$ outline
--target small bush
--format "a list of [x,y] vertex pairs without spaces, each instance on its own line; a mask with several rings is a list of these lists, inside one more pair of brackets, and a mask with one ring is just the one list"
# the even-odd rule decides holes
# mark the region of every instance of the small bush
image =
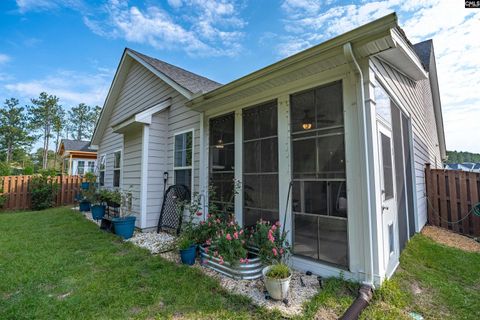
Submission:
[[31,208],[34,210],[41,210],[55,206],[54,205],[54,200],[59,188],[58,184],[53,178],[50,174],[52,172],[42,172],[42,174],[37,175],[33,176],[30,182],[31,202]]
[[11,175],[11,168],[9,164],[10,163],[4,162],[0,162],[0,176],[7,176]]

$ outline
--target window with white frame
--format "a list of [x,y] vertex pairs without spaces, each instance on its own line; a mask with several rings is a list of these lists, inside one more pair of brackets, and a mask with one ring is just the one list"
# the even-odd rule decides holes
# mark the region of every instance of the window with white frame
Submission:
[[100,186],[104,186],[105,184],[105,177],[106,159],[106,155],[102,155],[100,158],[99,169],[99,182]]
[[120,187],[121,167],[121,151],[118,151],[114,153],[114,157],[113,176],[113,187]]
[[83,175],[85,172],[85,161],[81,160],[80,159],[77,163],[77,174],[79,175]]
[[193,131],[190,131],[174,135],[174,183],[184,185],[192,191],[192,174],[193,152]]
[[95,170],[95,161],[88,161],[87,173],[88,172],[89,172],[93,173]]

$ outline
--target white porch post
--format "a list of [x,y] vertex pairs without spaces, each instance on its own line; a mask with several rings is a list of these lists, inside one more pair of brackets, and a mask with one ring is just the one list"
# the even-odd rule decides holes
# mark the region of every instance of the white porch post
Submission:
[[[278,168],[279,172],[278,176],[279,180],[279,214],[280,222],[283,226],[285,220],[285,230],[288,232],[287,237],[289,243],[292,244],[292,215],[291,211],[292,195],[288,196],[289,190],[289,185],[291,181],[291,155],[290,132],[290,99],[289,95],[283,95],[278,97],[277,104],[278,102]],[[289,198],[288,204],[287,202],[287,198]]]
[[148,160],[149,154],[148,156],[149,142],[149,125],[144,125],[142,131],[142,144],[141,171],[140,202],[140,225],[142,229],[146,228],[147,220],[147,200],[148,178]]
[[235,110],[234,127],[234,151],[235,155],[234,166],[234,178],[241,183],[241,187],[238,193],[235,197],[234,201],[235,211],[235,218],[239,225],[243,226],[243,166],[243,131],[242,110]]

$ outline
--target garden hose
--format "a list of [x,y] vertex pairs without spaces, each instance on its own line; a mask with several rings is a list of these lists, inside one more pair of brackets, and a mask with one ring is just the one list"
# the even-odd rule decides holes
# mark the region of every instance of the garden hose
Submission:
[[426,198],[428,203],[431,208],[436,214],[439,219],[444,222],[450,225],[458,224],[459,223],[466,219],[473,213],[475,216],[480,217],[480,202],[473,205],[469,212],[462,218],[456,221],[449,221],[442,218],[440,214],[435,208],[432,204],[428,196]]

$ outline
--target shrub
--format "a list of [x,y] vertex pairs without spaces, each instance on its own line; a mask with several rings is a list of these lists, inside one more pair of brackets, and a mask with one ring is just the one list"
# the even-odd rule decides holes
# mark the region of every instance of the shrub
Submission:
[[274,225],[267,221],[260,220],[250,231],[249,244],[259,250],[258,254],[263,263],[270,264],[278,263],[285,260],[289,252],[289,246],[286,239],[286,232],[281,231],[280,223],[277,221]]
[[8,162],[0,162],[0,176],[7,176],[11,175],[11,168]]
[[1,194],[2,193],[4,192],[3,187],[3,178],[0,177],[0,204],[0,209],[3,208],[3,207],[8,199],[8,196],[5,194]]
[[54,200],[56,195],[58,191],[58,184],[53,178],[48,171],[43,171],[41,174],[33,176],[30,181],[31,204],[32,210],[41,210],[55,206],[54,205]]
[[290,275],[290,270],[288,266],[282,263],[278,264],[275,264],[271,266],[266,275],[267,277],[275,279],[284,279],[289,277]]

